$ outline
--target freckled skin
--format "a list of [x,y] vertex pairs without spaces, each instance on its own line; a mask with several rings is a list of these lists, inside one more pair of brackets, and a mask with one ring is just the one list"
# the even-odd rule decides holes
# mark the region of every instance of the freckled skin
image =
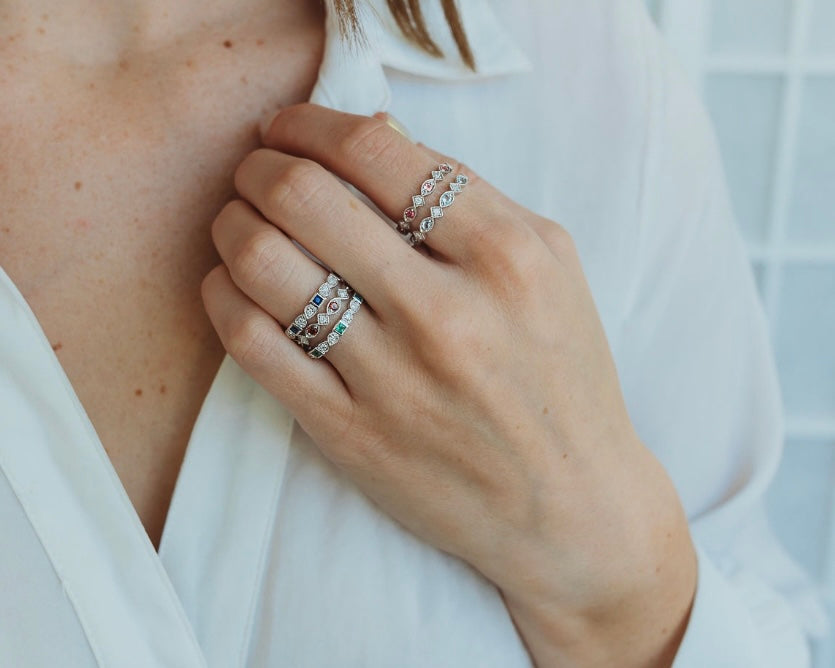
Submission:
[[[102,442],[154,545],[158,544],[179,467],[195,419],[224,354],[200,299],[200,282],[218,261],[208,228],[233,191],[232,174],[245,155],[258,146],[257,121],[275,108],[306,100],[316,80],[324,38],[324,17],[320,3],[298,3],[294,0],[252,3],[245,0],[222,22],[204,20],[207,8],[194,1],[187,32],[160,36],[166,25],[133,25],[98,26],[86,37],[83,63],[75,41],[86,35],[67,28],[64,14],[73,3],[56,3],[48,28],[62,20],[62,30],[48,30],[49,50],[36,31],[41,15],[0,18],[0,263],[27,300],[46,334],[61,353],[60,362]],[[125,40],[122,48],[106,51],[116,38]],[[180,20],[186,10],[177,4]]]

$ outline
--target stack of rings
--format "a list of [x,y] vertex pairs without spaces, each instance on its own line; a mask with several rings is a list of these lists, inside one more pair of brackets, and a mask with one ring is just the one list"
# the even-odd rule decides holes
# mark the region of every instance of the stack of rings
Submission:
[[[296,342],[312,358],[319,358],[324,356],[330,348],[336,344],[347,329],[363,300],[341,277],[331,272],[310,299],[302,311],[285,331],[288,337]],[[342,302],[349,301],[348,308],[322,342],[314,346],[312,341],[340,310]],[[335,288],[336,295],[328,299]],[[319,309],[324,303],[324,310],[320,314]]]
[[468,177],[463,174],[458,174],[450,185],[449,189],[440,196],[438,204],[430,207],[429,215],[421,220],[416,230],[411,229],[412,222],[416,220],[419,208],[426,204],[426,197],[435,190],[436,184],[444,180],[446,176],[452,172],[452,167],[445,161],[430,173],[430,177],[421,183],[418,194],[412,196],[412,205],[407,207],[404,211],[402,220],[396,223],[397,230],[403,235],[406,242],[413,247],[418,245],[424,241],[427,235],[433,228],[436,221],[444,215],[444,209],[448,208],[454,201],[455,195],[461,192],[468,182]]
[[[330,273],[284,333],[299,345],[313,359],[322,358],[341,339],[363,302],[363,298],[337,274]],[[419,193],[412,196],[412,204],[403,211],[403,219],[395,225],[410,246],[415,247],[424,241],[428,233],[434,228],[436,221],[444,216],[444,210],[451,206],[457,196],[470,181],[465,174],[458,174],[449,185],[449,189],[441,195],[437,205],[429,207],[429,216],[423,218],[415,230],[411,230],[411,223],[417,219],[418,210],[426,204],[426,199],[435,189],[436,185],[452,172],[452,166],[442,162],[419,187]],[[348,306],[326,337],[317,344],[312,343],[341,309],[342,303],[348,301]],[[325,309],[320,313],[323,304]],[[335,296],[331,296],[335,289]]]
[[436,184],[442,181],[452,170],[451,166],[446,163],[441,163],[436,170],[432,171],[429,178],[422,182],[419,188],[419,193],[412,196],[412,205],[406,208],[403,213],[403,220],[397,223],[397,229],[403,234],[408,234],[410,230],[412,222],[416,219],[418,209],[425,204],[425,198],[434,191]]

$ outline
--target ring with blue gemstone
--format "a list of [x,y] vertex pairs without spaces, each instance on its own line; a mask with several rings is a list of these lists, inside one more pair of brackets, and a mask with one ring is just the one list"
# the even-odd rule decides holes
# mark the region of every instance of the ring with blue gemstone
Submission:
[[319,333],[319,324],[315,321],[311,323],[321,307],[335,289],[343,291],[347,289],[347,283],[335,273],[331,272],[323,283],[319,286],[302,311],[285,331],[286,335],[293,340],[303,345]]
[[324,357],[330,349],[338,343],[350,325],[363,302],[362,296],[354,292],[349,303],[348,308],[342,315],[339,320],[323,342],[321,342],[308,351],[309,358],[317,359]]

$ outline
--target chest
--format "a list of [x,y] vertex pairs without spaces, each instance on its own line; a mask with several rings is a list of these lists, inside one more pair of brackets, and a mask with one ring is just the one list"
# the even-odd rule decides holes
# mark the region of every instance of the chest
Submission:
[[191,428],[223,354],[202,306],[199,289],[202,278],[217,261],[208,230],[215,214],[233,194],[232,175],[243,156],[258,145],[257,120],[279,106],[306,100],[315,82],[323,39],[321,24],[313,15],[309,28],[280,41],[278,26],[246,26],[221,34],[203,34],[157,51],[98,66],[56,65],[34,56],[3,52],[0,62],[0,263],[32,308],[100,438],[152,540],[158,543],[170,498]]

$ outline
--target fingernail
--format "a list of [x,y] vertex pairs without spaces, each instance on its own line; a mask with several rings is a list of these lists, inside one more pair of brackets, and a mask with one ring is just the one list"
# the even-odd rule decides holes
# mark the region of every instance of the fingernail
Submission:
[[267,115],[262,118],[259,123],[259,127],[260,133],[262,140],[263,140],[272,125],[274,121],[280,113],[282,109],[280,107],[278,110],[274,111]]
[[411,139],[410,135],[403,124],[401,123],[389,113],[380,111],[382,112],[377,112],[372,116],[384,121],[395,130],[408,139]]

